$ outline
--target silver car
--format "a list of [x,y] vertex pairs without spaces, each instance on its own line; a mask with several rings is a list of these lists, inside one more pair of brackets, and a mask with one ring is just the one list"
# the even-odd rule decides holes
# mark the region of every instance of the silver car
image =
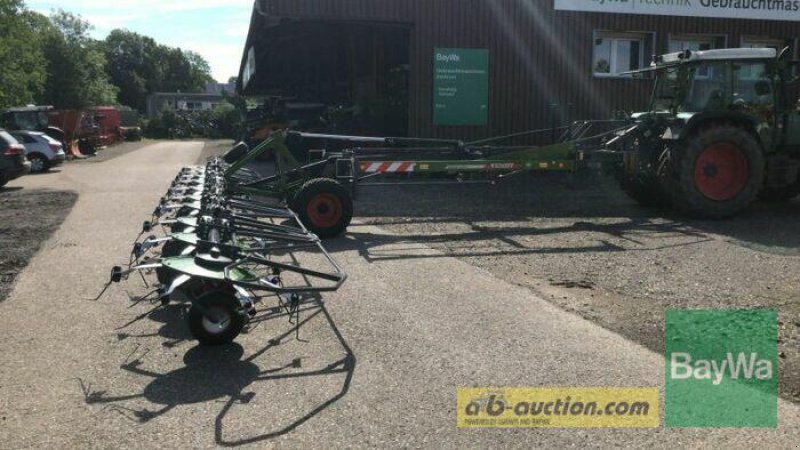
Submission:
[[65,161],[66,157],[62,144],[44,133],[31,131],[13,131],[9,133],[21,144],[25,147],[27,159],[31,162],[31,172],[36,173],[46,172],[51,168],[60,165]]

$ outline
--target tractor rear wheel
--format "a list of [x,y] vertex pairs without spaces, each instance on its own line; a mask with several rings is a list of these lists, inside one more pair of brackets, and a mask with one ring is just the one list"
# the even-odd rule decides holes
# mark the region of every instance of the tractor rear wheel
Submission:
[[219,291],[206,294],[193,301],[187,316],[189,331],[202,345],[211,346],[224,345],[232,342],[242,331],[248,320],[248,316],[235,295]]
[[337,237],[345,232],[352,219],[353,213],[353,204],[351,194],[338,181],[324,178],[317,178],[309,181],[298,191],[292,203],[292,208],[298,215],[304,225],[322,239]]
[[759,144],[750,132],[731,125],[715,125],[697,132],[688,138],[683,152],[672,152],[671,157],[670,179],[667,183],[674,205],[684,212],[699,218],[719,219],[733,216],[748,207],[757,197],[764,180],[765,159]]

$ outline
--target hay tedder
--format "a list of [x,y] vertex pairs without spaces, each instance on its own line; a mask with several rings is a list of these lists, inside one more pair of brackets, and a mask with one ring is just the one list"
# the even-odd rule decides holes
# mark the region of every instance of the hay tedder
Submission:
[[[345,233],[353,215],[353,200],[362,188],[400,184],[495,183],[532,171],[574,172],[588,168],[616,174],[624,191],[644,205],[672,205],[689,214],[713,219],[734,216],[759,197],[769,200],[785,200],[800,195],[800,110],[792,93],[797,81],[793,68],[798,64],[773,49],[731,49],[671,54],[656,58],[651,68],[636,72],[655,74],[655,88],[650,110],[619,121],[581,121],[564,128],[533,131],[468,143],[452,140],[344,136],[278,131],[253,149],[240,143],[220,159],[211,160],[205,167],[185,168],[144,227],[142,236],[161,228],[164,236],[151,236],[135,243],[128,268],[114,267],[111,279],[117,282],[135,272],[155,272],[161,286],[154,293],[165,303],[178,298],[189,302],[188,324],[194,336],[207,345],[229,342],[238,335],[262,298],[271,295],[292,312],[304,296],[338,289],[347,277],[320,241]],[[538,147],[497,145],[506,140],[539,134],[551,137],[552,144]],[[275,169],[267,176],[251,171],[251,163],[267,152],[275,155]],[[296,140],[308,140],[304,148],[323,147],[309,152],[307,161],[300,163],[287,148]]]
[[241,147],[236,147],[223,158],[211,160],[203,167],[187,167],[180,172],[148,221],[144,223],[142,232],[135,242],[127,266],[113,267],[109,284],[127,279],[131,274],[139,273],[147,286],[146,274],[154,273],[158,281],[158,287],[139,300],[149,299],[165,305],[175,301],[189,303],[187,318],[190,333],[204,345],[228,344],[239,335],[252,317],[256,316],[256,307],[267,298],[274,298],[277,304],[274,308],[292,317],[297,316],[296,323],[299,328],[301,306],[323,292],[335,291],[345,282],[346,274],[324,248],[319,237],[305,228],[296,214],[283,205],[267,199],[255,199],[232,190],[229,182],[234,179],[240,182],[255,179],[251,171],[230,166],[241,154]]

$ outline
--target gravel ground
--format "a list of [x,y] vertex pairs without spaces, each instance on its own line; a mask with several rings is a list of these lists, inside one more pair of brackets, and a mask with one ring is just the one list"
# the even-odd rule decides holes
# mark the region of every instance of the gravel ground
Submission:
[[[77,194],[69,191],[40,189],[26,190],[16,187],[0,189],[0,258],[0,303],[4,300],[12,289],[17,276],[27,265],[31,257],[37,252],[39,248],[62,223],[76,202]],[[45,178],[49,174],[35,175]]]
[[[4,249],[0,257],[0,303],[4,300],[11,290],[18,274],[24,269],[40,247],[61,224],[74,206],[78,196],[75,192],[68,190],[58,190],[42,188],[28,189],[21,188],[21,180],[16,180],[5,188],[0,188],[0,248]],[[99,151],[97,155],[78,160],[71,160],[65,164],[83,164],[104,162],[130,153],[153,143],[151,140],[138,142],[125,142]],[[57,168],[45,174],[28,175],[37,178],[37,185],[47,185],[46,181],[47,177],[54,177],[61,169]]]
[[525,176],[496,187],[467,185],[429,187],[419,186],[368,187],[361,190],[356,206],[357,216],[392,232],[400,242],[422,243],[484,269],[503,280],[531,289],[559,307],[572,311],[657,352],[664,353],[664,311],[673,308],[737,308],[766,307],[779,309],[779,348],[780,394],[785,398],[800,403],[800,285],[800,236],[797,232],[800,202],[778,205],[758,204],[740,217],[725,221],[698,221],[664,215],[664,211],[641,209],[616,188],[613,180],[583,174],[579,176]]

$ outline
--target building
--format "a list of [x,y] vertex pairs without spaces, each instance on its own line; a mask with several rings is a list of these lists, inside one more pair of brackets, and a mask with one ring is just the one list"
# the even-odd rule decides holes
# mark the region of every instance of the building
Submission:
[[223,83],[211,82],[206,84],[206,92],[202,93],[155,93],[148,96],[147,103],[147,115],[150,119],[154,117],[165,108],[170,108],[176,111],[205,111],[212,110],[225,102],[225,94],[235,94],[235,83]]
[[472,139],[546,127],[573,119],[607,119],[616,112],[644,109],[652,88],[652,80],[622,73],[649,65],[652,55],[686,49],[698,50],[731,47],[796,47],[800,30],[800,0],[257,0],[239,74],[239,91],[248,96],[278,95],[331,103],[361,102],[381,117],[373,128],[385,132],[405,132],[413,136]]

